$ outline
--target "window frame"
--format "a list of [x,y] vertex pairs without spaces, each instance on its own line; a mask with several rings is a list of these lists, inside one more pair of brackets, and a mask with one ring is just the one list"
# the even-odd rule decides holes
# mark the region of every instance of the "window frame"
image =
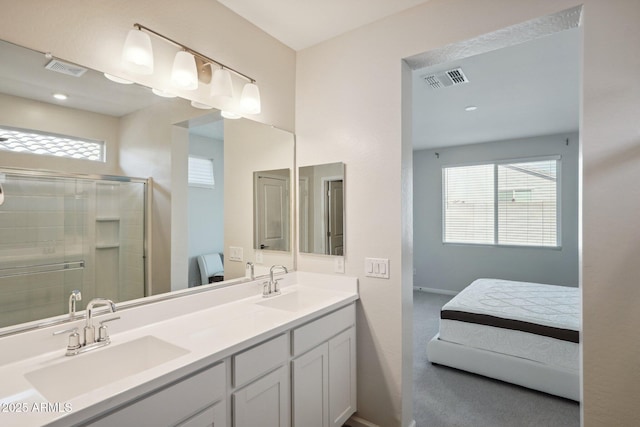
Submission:
[[[449,164],[441,165],[441,195],[440,199],[441,207],[441,241],[443,245],[512,248],[539,249],[558,250],[562,249],[562,155],[549,155],[543,156],[516,158]],[[508,164],[527,163],[556,160],[556,246],[518,244],[505,244],[499,243],[499,213],[498,209],[499,201],[498,172],[498,166]],[[494,200],[493,243],[457,242],[451,242],[445,241],[446,231],[446,208],[445,204],[446,188],[445,175],[446,169],[459,167],[480,166],[482,165],[493,165],[493,190]]]

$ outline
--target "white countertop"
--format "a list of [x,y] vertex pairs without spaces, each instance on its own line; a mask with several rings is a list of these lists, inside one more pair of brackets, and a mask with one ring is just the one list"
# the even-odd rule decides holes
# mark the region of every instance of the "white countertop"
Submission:
[[[114,315],[99,315],[94,323],[118,314],[122,319],[108,323],[112,342],[109,346],[75,356],[65,357],[68,333],[53,337],[52,332],[74,326],[84,327],[84,319],[73,323],[0,338],[0,426],[15,426],[69,425],[100,413],[175,380],[273,336],[291,329],[358,299],[357,278],[312,273],[294,272],[281,277],[282,295],[271,298],[279,298],[294,292],[305,296],[306,303],[295,311],[282,310],[257,304],[266,300],[260,294],[262,280],[208,291],[120,311]],[[62,402],[50,402],[24,377],[27,373],[87,356],[147,336],[152,336],[187,350],[186,354],[146,370],[106,384],[97,384],[95,389]],[[76,372],[82,376],[91,376],[91,372]]]

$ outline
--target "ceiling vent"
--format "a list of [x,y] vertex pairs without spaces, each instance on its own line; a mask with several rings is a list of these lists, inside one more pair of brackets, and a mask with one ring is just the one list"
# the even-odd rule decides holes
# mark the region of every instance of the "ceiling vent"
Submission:
[[64,74],[76,77],[82,76],[87,70],[86,68],[73,64],[61,61],[57,59],[53,59],[44,67],[47,69]]
[[457,85],[469,82],[469,81],[463,72],[461,68],[457,68],[436,74],[432,74],[426,75],[422,77],[425,82],[433,89],[435,89]]

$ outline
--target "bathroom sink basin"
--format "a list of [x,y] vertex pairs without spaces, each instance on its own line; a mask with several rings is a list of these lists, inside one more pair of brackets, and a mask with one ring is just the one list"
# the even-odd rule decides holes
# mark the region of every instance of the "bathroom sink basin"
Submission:
[[306,309],[310,307],[318,304],[318,296],[310,292],[293,291],[295,292],[292,292],[263,299],[255,304],[280,310],[295,312]]
[[62,402],[67,401],[71,398],[91,391],[107,384],[141,372],[189,353],[187,350],[152,336],[146,336],[135,340],[116,345],[112,344],[104,348],[93,350],[84,354],[69,357],[63,362],[33,371],[25,374],[25,378],[47,399],[51,402]]

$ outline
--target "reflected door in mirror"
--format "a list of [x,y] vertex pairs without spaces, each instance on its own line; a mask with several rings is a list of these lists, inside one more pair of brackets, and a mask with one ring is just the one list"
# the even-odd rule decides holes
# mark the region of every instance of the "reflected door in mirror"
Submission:
[[255,214],[256,249],[283,251],[289,251],[289,170],[280,170],[276,171],[255,172],[256,216]]

